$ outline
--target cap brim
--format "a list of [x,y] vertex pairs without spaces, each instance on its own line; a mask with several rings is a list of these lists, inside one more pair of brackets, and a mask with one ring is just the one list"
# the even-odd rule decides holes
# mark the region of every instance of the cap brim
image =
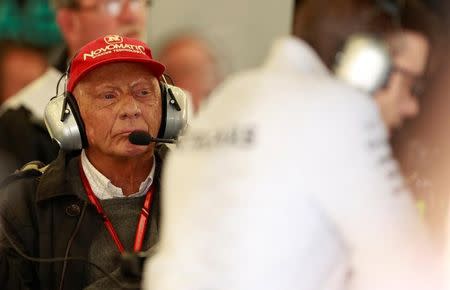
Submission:
[[165,70],[165,66],[157,61],[150,59],[142,59],[130,57],[117,57],[112,59],[105,59],[95,63],[85,69],[73,82],[71,88],[67,88],[67,92],[72,92],[76,84],[88,73],[92,71],[100,66],[111,63],[123,62],[132,63],[139,63],[144,64],[155,77],[160,78],[163,74]]

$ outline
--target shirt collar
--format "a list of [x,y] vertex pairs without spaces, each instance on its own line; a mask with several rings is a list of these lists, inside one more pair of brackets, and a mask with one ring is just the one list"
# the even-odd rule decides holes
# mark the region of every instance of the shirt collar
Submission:
[[[82,150],[81,157],[81,163],[87,179],[93,191],[97,198],[101,200],[106,199],[128,197],[123,194],[122,189],[112,184],[110,180],[96,169],[93,165],[89,160],[84,150]],[[145,180],[140,184],[139,191],[128,196],[129,197],[137,197],[145,195],[152,184],[153,183],[156,165],[155,157],[153,157],[153,165],[151,170],[149,174]]]
[[265,67],[271,70],[278,70],[306,73],[325,74],[329,74],[329,71],[317,54],[306,42],[299,38],[292,36],[280,38],[274,44],[265,63]]

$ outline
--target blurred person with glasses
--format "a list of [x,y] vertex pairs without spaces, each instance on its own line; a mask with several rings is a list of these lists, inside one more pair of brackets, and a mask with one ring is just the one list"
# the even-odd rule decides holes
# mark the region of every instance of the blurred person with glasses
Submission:
[[381,116],[390,134],[395,130],[400,128],[406,119],[416,117],[419,112],[419,98],[423,94],[425,85],[425,75],[427,67],[430,45],[429,41],[421,33],[408,31],[403,31],[401,37],[388,37],[387,42],[390,48],[392,59],[392,63],[391,72],[387,84],[375,93],[374,97],[380,109]]
[[[55,95],[57,83],[66,69],[68,60],[72,58],[81,47],[91,41],[101,36],[110,35],[120,35],[139,39],[145,42],[147,31],[147,12],[151,3],[147,0],[52,0],[56,22],[66,43],[59,50],[54,52],[51,58],[51,65],[43,75],[29,84],[10,98],[1,108],[4,118],[0,118],[0,127],[9,129],[2,136],[3,140],[8,140],[8,150],[19,163],[18,167],[32,160],[39,160],[47,164],[56,157],[59,149],[51,140],[45,128],[43,117],[44,109],[51,97]],[[58,91],[63,92],[63,81]],[[26,128],[18,131],[14,128]]]
[[147,9],[152,2],[145,0],[55,0],[54,3],[57,10],[57,19],[63,34],[72,53],[89,41],[98,37],[110,34],[116,34],[141,40],[145,40],[146,36]]
[[86,6],[84,6],[78,2],[74,3],[74,8],[81,10],[99,10],[110,15],[112,17],[116,17],[120,15],[125,8],[126,4],[128,9],[135,13],[138,12],[146,6],[151,4],[151,1],[147,0],[105,0],[100,2],[95,2]]

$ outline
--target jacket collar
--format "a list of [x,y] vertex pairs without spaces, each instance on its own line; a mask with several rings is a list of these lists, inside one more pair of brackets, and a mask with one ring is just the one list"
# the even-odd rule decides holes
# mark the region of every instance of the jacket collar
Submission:
[[271,70],[289,71],[295,73],[329,74],[330,72],[314,50],[304,41],[301,39],[293,36],[289,36],[277,40],[274,44],[265,63],[264,67]]
[[70,177],[69,170],[69,164],[73,167],[79,157],[80,151],[74,152],[65,152],[61,150],[58,155],[56,159],[51,163],[45,173],[41,177],[37,189],[37,196],[36,198],[37,202],[61,196],[75,195],[70,189],[69,184],[67,177]]
[[[58,156],[50,165],[44,174],[40,178],[36,194],[36,201],[41,202],[46,200],[64,196],[75,196],[87,200],[84,191],[79,173],[79,165],[80,151],[66,152],[61,150],[58,155]],[[155,176],[154,180],[156,188],[160,188],[161,167],[166,154],[168,151],[168,147],[164,145],[160,145],[155,148],[155,157],[156,163]]]

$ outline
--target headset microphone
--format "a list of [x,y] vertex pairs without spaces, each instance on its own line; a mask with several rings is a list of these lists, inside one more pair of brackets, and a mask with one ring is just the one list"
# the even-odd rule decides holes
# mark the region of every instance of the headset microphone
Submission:
[[137,145],[145,146],[148,145],[153,142],[156,143],[169,143],[173,144],[176,143],[176,140],[172,139],[155,138],[151,136],[151,135],[144,131],[137,130],[132,132],[129,134],[128,139],[132,144]]

